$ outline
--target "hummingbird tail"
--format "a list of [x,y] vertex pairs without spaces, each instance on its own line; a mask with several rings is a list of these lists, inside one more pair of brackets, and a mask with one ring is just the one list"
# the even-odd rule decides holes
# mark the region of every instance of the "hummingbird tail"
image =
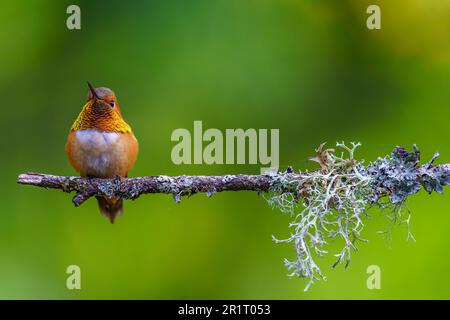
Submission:
[[123,200],[115,197],[109,198],[101,197],[97,196],[96,198],[98,202],[98,204],[101,214],[108,218],[112,224],[114,222],[117,215],[121,215],[123,211]]

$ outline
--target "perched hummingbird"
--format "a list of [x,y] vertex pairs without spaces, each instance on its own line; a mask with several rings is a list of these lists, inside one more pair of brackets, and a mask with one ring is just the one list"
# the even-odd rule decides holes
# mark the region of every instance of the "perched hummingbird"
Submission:
[[[138,143],[130,127],[123,119],[114,93],[111,89],[104,87],[95,88],[88,82],[89,90],[87,100],[80,113],[70,129],[65,148],[70,162],[74,169],[83,177],[113,178],[117,176],[126,177],[136,161],[138,150]],[[114,197],[110,198],[102,197],[97,197],[100,212],[113,223],[117,215],[122,213],[123,208],[122,199]]]

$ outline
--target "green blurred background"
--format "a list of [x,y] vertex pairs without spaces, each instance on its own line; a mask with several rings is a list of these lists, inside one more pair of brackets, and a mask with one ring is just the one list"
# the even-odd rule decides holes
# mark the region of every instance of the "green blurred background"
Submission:
[[[271,236],[288,237],[290,217],[271,210],[262,197],[249,192],[215,194],[212,200],[198,194],[177,204],[167,195],[153,195],[126,202],[124,215],[112,225],[100,215],[93,199],[75,209],[68,194],[15,184],[18,173],[30,171],[69,175],[74,173],[64,154],[65,138],[87,95],[86,81],[115,90],[124,116],[140,141],[140,157],[131,175],[259,173],[259,165],[174,165],[171,161],[171,132],[178,127],[192,129],[194,120],[202,120],[204,128],[280,128],[280,166],[292,165],[299,169],[314,168],[306,159],[321,142],[362,141],[358,156],[368,161],[389,153],[397,144],[409,147],[417,142],[426,162],[437,149],[441,152],[440,162],[450,162],[449,134],[450,100],[450,2],[445,0],[351,1],[267,1],[262,0],[184,1],[21,1],[0,4],[0,94],[2,105],[0,123],[5,139],[1,139],[0,298],[113,298],[236,298],[241,299],[390,298],[450,298],[450,189],[443,195],[420,193],[411,198],[412,230],[418,242],[406,242],[406,228],[395,227],[391,243],[375,232],[386,228],[387,220],[374,209],[362,235],[371,241],[361,246],[347,270],[332,270],[333,255],[317,259],[329,280],[315,283],[307,293],[302,292],[307,280],[288,277],[282,260],[295,257],[292,246],[272,243]],[[66,8],[70,3],[81,6],[82,30],[72,32],[66,28]],[[373,32],[366,28],[367,5],[379,4],[382,11],[382,30]],[[66,267],[72,264],[80,265],[82,290],[66,290]],[[366,289],[366,267],[373,264],[381,266],[381,290]],[[329,247],[332,254],[340,249],[339,240]]]

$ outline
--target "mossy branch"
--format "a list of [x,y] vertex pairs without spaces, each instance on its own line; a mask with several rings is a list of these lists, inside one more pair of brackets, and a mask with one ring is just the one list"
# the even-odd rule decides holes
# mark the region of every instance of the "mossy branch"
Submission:
[[[111,179],[89,178],[84,178],[72,176],[61,176],[38,173],[26,173],[18,175],[18,184],[31,185],[46,188],[59,189],[65,192],[77,192],[72,201],[77,207],[93,196],[119,197],[123,199],[135,199],[144,194],[160,193],[165,194],[172,194],[175,200],[179,202],[182,196],[192,195],[196,193],[206,193],[207,196],[212,196],[215,192],[230,191],[248,191],[269,192],[274,181],[274,177],[267,175],[245,175],[241,174],[235,175],[211,176],[166,176],[162,175],[158,176],[150,176],[131,178],[124,178],[118,177]],[[290,179],[299,181],[306,175],[292,173],[288,175]]]
[[320,169],[312,172],[295,172],[290,168],[283,172],[277,172],[265,175],[181,176],[152,176],[133,178],[121,178],[107,179],[58,176],[36,173],[26,173],[19,176],[18,183],[62,190],[66,192],[77,192],[72,201],[77,207],[92,196],[110,197],[115,196],[124,199],[135,199],[142,194],[156,193],[171,194],[178,203],[183,197],[202,192],[211,197],[215,192],[230,191],[255,191],[262,193],[272,207],[291,214],[294,218],[290,225],[294,230],[287,239],[272,238],[278,243],[293,243],[296,251],[296,260],[285,260],[285,264],[292,275],[309,278],[305,291],[314,280],[325,278],[315,261],[315,257],[328,253],[324,248],[332,239],[339,238],[344,242],[342,250],[334,255],[338,258],[333,267],[341,263],[349,264],[352,250],[357,250],[357,241],[365,241],[361,237],[368,206],[377,206],[390,209],[390,214],[386,214],[391,224],[402,223],[408,225],[408,238],[413,237],[409,229],[410,213],[403,210],[407,198],[423,188],[429,193],[435,192],[443,193],[443,186],[450,185],[450,164],[433,165],[438,155],[437,151],[430,161],[420,165],[420,153],[416,145],[411,153],[398,146],[390,155],[365,165],[354,157],[355,151],[361,144],[353,142],[350,147],[342,143],[336,143],[343,153],[337,154],[334,149],[324,149],[322,144],[316,151],[316,156],[309,159],[320,164]]
[[[173,195],[175,201],[179,202],[182,196],[188,196],[198,193],[205,193],[209,197],[217,192],[228,191],[245,191],[295,193],[297,198],[302,198],[308,195],[311,179],[319,172],[325,173],[330,170],[330,159],[327,159],[333,149],[322,150],[322,145],[317,151],[317,156],[310,159],[320,164],[321,170],[309,172],[297,173],[290,168],[283,172],[264,175],[247,175],[243,174],[214,176],[168,176],[164,175],[129,178],[116,177],[111,179],[91,178],[85,178],[74,176],[61,176],[39,173],[24,173],[19,175],[17,183],[53,189],[59,189],[65,192],[76,192],[73,202],[77,207],[93,196],[117,197],[134,200],[143,194],[161,193]],[[419,192],[421,184],[429,192],[435,190],[441,192],[442,186],[449,182],[450,164],[433,165],[432,163],[438,155],[437,152],[431,161],[420,166],[416,166],[417,159],[413,160],[412,166],[402,166],[396,174],[398,178],[404,175],[405,181],[399,180],[414,185],[413,193]],[[385,166],[376,166],[372,164],[363,170],[369,170],[374,183],[376,182],[375,175],[380,174],[377,185],[370,196],[378,198],[385,196],[395,196],[392,200],[396,202],[401,195],[396,194],[401,184],[397,185],[380,180],[381,173],[387,169],[393,169]],[[353,149],[347,161],[349,168],[354,167]],[[436,183],[436,177],[440,177],[442,184]],[[334,161],[344,159],[337,157]],[[404,150],[402,147],[395,150]]]

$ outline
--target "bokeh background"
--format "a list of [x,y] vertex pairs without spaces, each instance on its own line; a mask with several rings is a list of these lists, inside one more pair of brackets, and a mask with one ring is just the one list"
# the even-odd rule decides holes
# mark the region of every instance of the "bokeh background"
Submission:
[[[0,7],[0,56],[1,138],[0,181],[1,206],[0,221],[0,298],[130,299],[204,298],[270,299],[363,298],[450,298],[450,189],[445,195],[418,193],[407,202],[412,212],[412,230],[418,242],[406,242],[406,228],[394,228],[391,242],[375,232],[386,228],[388,221],[376,210],[372,210],[363,235],[370,243],[362,244],[347,270],[331,268],[332,255],[317,260],[329,280],[315,283],[307,293],[302,292],[307,280],[287,277],[282,258],[294,258],[292,246],[272,243],[271,236],[288,237],[290,217],[272,210],[261,196],[248,192],[215,194],[212,200],[198,194],[177,204],[167,195],[153,195],[126,202],[124,215],[112,225],[100,215],[93,199],[75,209],[68,194],[16,184],[17,174],[28,171],[74,175],[63,149],[70,126],[81,109],[87,93],[86,80],[115,90],[125,118],[140,141],[140,157],[131,175],[259,173],[259,165],[174,165],[171,161],[171,132],[178,127],[192,129],[194,120],[202,120],[205,128],[280,128],[280,163],[302,169],[315,168],[306,160],[323,141],[360,141],[364,144],[357,155],[369,161],[389,153],[397,144],[410,148],[414,142],[421,148],[425,162],[439,149],[441,162],[450,162],[449,134],[450,105],[450,2],[445,0],[351,1],[250,0],[188,1],[23,1],[3,2]],[[382,30],[372,32],[366,28],[367,5],[378,4],[382,10]],[[82,16],[82,30],[72,32],[66,28],[67,5],[79,4]],[[81,267],[82,290],[66,290],[66,268],[73,263]],[[366,268],[373,263],[381,267],[382,290],[368,290]],[[330,253],[339,250],[341,242],[332,243]]]

